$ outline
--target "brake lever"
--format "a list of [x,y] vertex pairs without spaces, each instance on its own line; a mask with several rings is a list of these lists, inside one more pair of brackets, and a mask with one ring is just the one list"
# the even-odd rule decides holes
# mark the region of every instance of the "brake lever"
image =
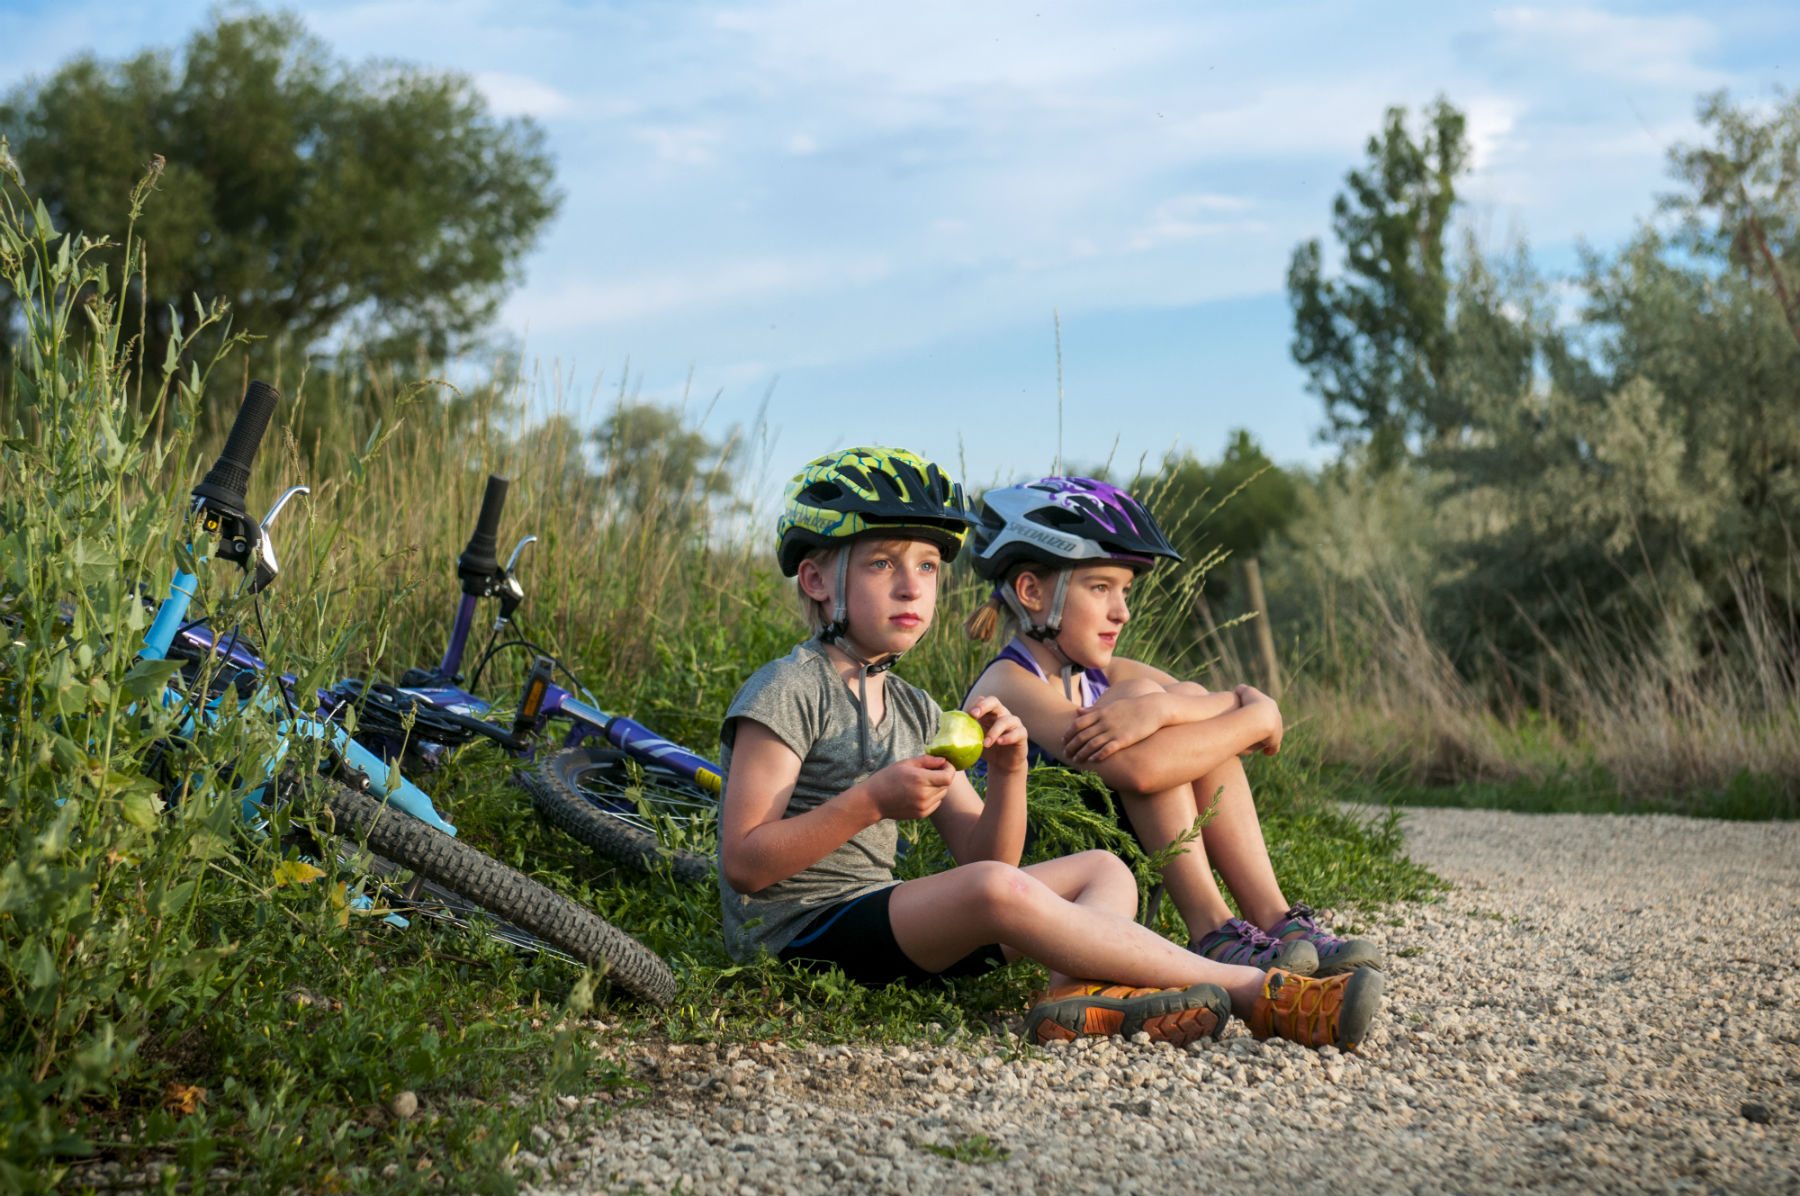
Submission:
[[537,542],[540,538],[535,535],[527,535],[518,542],[514,547],[504,568],[506,575],[511,575],[524,549]]
[[291,487],[278,498],[259,523],[260,528],[266,532],[291,499],[297,496],[310,494],[310,487],[303,485],[296,485]]
[[258,525],[259,533],[252,553],[253,573],[248,589],[251,594],[259,593],[274,581],[280,573],[270,527],[291,499],[297,496],[310,494],[310,488],[304,485],[296,485],[291,487],[278,498]]
[[495,592],[499,600],[499,611],[492,629],[496,633],[505,627],[523,600],[524,592],[513,571],[524,550],[540,539],[535,535],[528,535],[520,540],[514,547],[504,568],[500,571]]

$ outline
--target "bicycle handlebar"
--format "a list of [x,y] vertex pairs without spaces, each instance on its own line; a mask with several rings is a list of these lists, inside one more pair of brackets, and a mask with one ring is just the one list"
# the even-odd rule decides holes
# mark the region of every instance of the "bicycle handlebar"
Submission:
[[280,396],[274,387],[260,380],[251,380],[223,449],[204,479],[192,492],[195,498],[208,500],[220,507],[242,516],[245,509],[245,496],[250,470]]
[[457,563],[458,574],[463,579],[465,592],[482,592],[469,587],[491,578],[497,572],[496,545],[499,524],[509,486],[509,479],[498,475],[489,475],[476,526]]

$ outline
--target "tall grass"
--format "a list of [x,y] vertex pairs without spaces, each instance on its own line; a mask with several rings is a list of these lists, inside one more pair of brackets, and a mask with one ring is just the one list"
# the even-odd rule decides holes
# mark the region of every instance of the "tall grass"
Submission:
[[[131,350],[131,313],[116,302],[130,282],[99,265],[99,246],[56,230],[11,178],[0,177],[0,275],[25,303],[21,366],[5,385],[6,439],[0,446],[0,861],[0,1190],[74,1189],[91,1182],[274,1189],[293,1184],[360,1188],[385,1165],[420,1185],[433,1178],[418,1126],[382,1111],[400,1091],[415,1091],[426,1107],[433,1150],[509,1186],[499,1166],[528,1130],[532,1111],[560,1087],[619,1084],[624,1077],[541,1016],[581,996],[566,968],[503,956],[479,941],[444,944],[387,934],[348,915],[340,885],[290,881],[278,842],[244,829],[239,760],[268,758],[274,734],[265,720],[231,717],[190,745],[176,736],[178,715],[155,700],[171,669],[132,660],[149,620],[144,597],[163,593],[189,534],[182,501],[201,464],[202,397],[216,360],[148,377]],[[311,681],[348,668],[350,646],[389,639],[404,584],[351,569],[357,529],[317,509],[278,529],[288,570],[310,584],[281,584],[264,605],[271,657]],[[257,611],[238,594],[229,570],[203,568],[196,608],[261,639]],[[348,451],[346,476],[323,491],[362,492],[375,444]],[[269,475],[292,472],[294,452],[267,452],[253,495],[270,496]],[[188,323],[189,336],[221,316],[216,310]],[[469,1098],[499,1102],[480,1113]]]
[[1473,680],[1458,669],[1429,629],[1414,592],[1390,579],[1371,579],[1336,614],[1335,657],[1301,677],[1292,705],[1327,759],[1371,779],[1398,782],[1416,798],[1460,804],[1476,801],[1523,807],[1668,811],[1736,817],[1800,817],[1800,670],[1784,645],[1800,642],[1800,629],[1783,621],[1757,587],[1740,579],[1734,589],[1742,622],[1710,632],[1698,644],[1672,620],[1642,630],[1627,650],[1587,619],[1574,642],[1542,641],[1542,664],[1524,681],[1500,662],[1486,680]]

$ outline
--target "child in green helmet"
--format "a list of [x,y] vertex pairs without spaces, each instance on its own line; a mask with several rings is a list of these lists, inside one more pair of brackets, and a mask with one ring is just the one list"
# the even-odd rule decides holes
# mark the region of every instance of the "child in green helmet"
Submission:
[[[926,634],[935,615],[940,567],[960,551],[971,523],[960,488],[937,466],[904,450],[857,448],[812,461],[789,485],[777,535],[782,573],[795,578],[815,633],[791,653],[758,669],[728,707],[721,735],[726,779],[720,826],[719,873],[727,946],[736,959],[765,951],[809,967],[837,966],[862,984],[918,983],[978,973],[1026,955],[1050,969],[1052,987],[1027,1018],[1027,1032],[1039,1043],[1091,1034],[1139,1032],[1176,1043],[1216,1036],[1232,1011],[1248,1019],[1255,1033],[1350,1048],[1360,1042],[1380,997],[1378,991],[1340,1010],[1300,976],[1272,990],[1261,970],[1203,959],[1134,922],[1136,879],[1116,856],[1097,850],[1020,867],[1025,833],[1026,733],[1020,721],[992,696],[970,702],[968,712],[981,723],[988,778],[985,802],[956,767],[925,752],[941,712],[932,698],[889,671]],[[901,883],[893,877],[898,819],[931,818],[958,863],[942,873]]]

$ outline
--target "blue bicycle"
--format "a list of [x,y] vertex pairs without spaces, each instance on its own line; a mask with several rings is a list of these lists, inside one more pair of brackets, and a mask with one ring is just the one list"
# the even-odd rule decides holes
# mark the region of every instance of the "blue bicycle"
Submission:
[[[495,921],[487,928],[508,943],[556,952],[601,971],[619,988],[659,1005],[674,996],[675,978],[661,958],[598,915],[459,840],[425,793],[382,757],[356,741],[335,716],[341,703],[322,693],[317,715],[297,708],[294,677],[277,675],[236,628],[220,635],[202,619],[188,619],[200,569],[213,559],[235,564],[247,575],[243,591],[254,599],[280,574],[270,527],[288,502],[307,487],[287,489],[260,522],[249,519],[244,501],[250,468],[279,398],[273,387],[252,381],[218,460],[193,492],[192,541],[153,620],[138,658],[145,660],[179,659],[183,666],[163,691],[164,706],[178,710],[179,735],[190,739],[234,714],[248,713],[273,720],[280,742],[274,757],[261,765],[265,781],[245,799],[245,817],[266,827],[277,808],[313,793],[320,799],[327,830],[373,854],[373,875],[383,884],[382,899],[392,909],[460,923]],[[315,754],[324,762],[320,771],[295,762]]]
[[[418,768],[432,768],[452,749],[483,738],[533,763],[516,777],[544,818],[611,861],[646,872],[667,868],[683,883],[711,883],[721,774],[720,766],[623,715],[608,713],[562,662],[525,637],[500,640],[525,597],[515,569],[522,552],[538,538],[528,535],[517,542],[504,566],[496,556],[498,530],[510,482],[505,477],[489,476],[474,530],[456,564],[461,591],[443,658],[433,667],[407,669],[396,686],[355,680],[340,683],[331,694],[335,703],[355,703],[359,740],[386,759],[401,759]],[[516,647],[536,654],[509,726],[487,720],[493,705],[472,691],[495,654]],[[497,599],[498,613],[468,689],[460,672],[480,601]],[[539,757],[534,742],[552,722],[566,726],[560,748]],[[556,683],[559,673],[573,689]]]

